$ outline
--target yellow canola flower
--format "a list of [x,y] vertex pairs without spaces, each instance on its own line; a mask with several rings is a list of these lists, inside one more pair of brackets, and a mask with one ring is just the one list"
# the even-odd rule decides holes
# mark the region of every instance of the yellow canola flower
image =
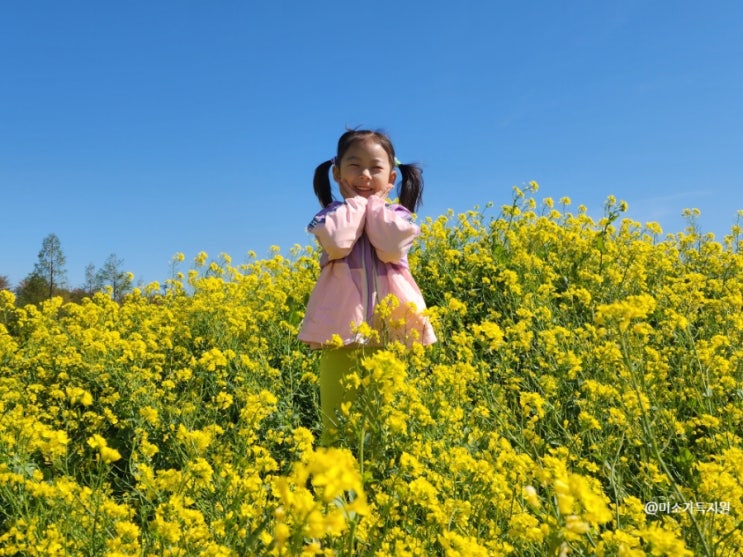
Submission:
[[[101,293],[78,303],[60,297],[23,308],[12,292],[0,289],[0,446],[0,492],[13,512],[0,529],[0,555],[104,554],[109,555],[311,555],[370,554],[400,557],[434,555],[577,555],[620,556],[706,554],[703,540],[713,553],[743,555],[739,508],[743,498],[738,371],[743,361],[743,246],[738,225],[721,246],[695,229],[660,240],[661,227],[615,218],[627,205],[612,197],[608,217],[595,222],[581,205],[573,215],[558,196],[544,200],[540,214],[527,185],[515,191],[515,203],[488,222],[479,210],[427,219],[408,259],[439,341],[433,346],[389,344],[345,380],[360,394],[347,408],[348,448],[314,448],[318,425],[317,353],[295,338],[319,271],[319,248],[293,249],[289,260],[273,250],[266,261],[249,252],[249,262],[235,267],[225,253],[212,262],[200,253],[192,270],[174,268],[186,258],[177,253],[170,280],[154,282],[117,302]],[[715,505],[715,512],[645,514],[648,497],[667,499],[672,482],[650,448],[656,440],[686,500]],[[417,310],[389,297],[376,304],[374,322],[359,326],[360,336],[385,341]],[[114,446],[131,456],[123,475],[113,474],[102,464],[122,461]],[[70,476],[69,459],[82,467]]]
[[38,423],[36,428],[39,434],[38,445],[43,454],[51,458],[64,456],[67,452],[67,448],[70,440],[66,431],[62,430],[55,430]]
[[453,297],[451,297],[448,302],[448,309],[455,313],[457,313],[464,316],[467,312],[467,305],[459,300]]
[[95,434],[89,438],[87,442],[89,446],[98,452],[102,461],[107,464],[112,463],[121,459],[121,454],[115,449],[109,447],[105,438],[98,434]]
[[566,518],[566,522],[565,526],[566,530],[576,534],[584,534],[588,532],[591,528],[590,524],[578,516],[574,515],[568,515]]
[[209,371],[214,371],[218,368],[223,368],[227,366],[229,354],[225,354],[219,348],[213,348],[201,355],[199,362],[200,364]]
[[[343,339],[338,333],[334,333],[326,344],[327,348],[339,348],[343,347],[344,343]],[[354,325],[352,323],[352,330]]]
[[363,358],[362,364],[365,369],[370,372],[374,381],[389,380],[394,380],[403,377],[407,374],[404,363],[390,351],[383,350],[375,353],[371,356]]
[[480,340],[487,343],[488,349],[492,351],[496,351],[502,346],[504,338],[504,332],[497,324],[491,321],[484,321],[473,326],[473,331],[476,337]]
[[528,485],[523,488],[523,495],[528,504],[535,508],[539,508],[541,505],[541,503],[536,490],[532,485]]
[[100,449],[100,455],[103,462],[109,464],[119,460],[122,458],[120,453],[116,450],[109,447],[105,447]]
[[653,312],[656,306],[656,302],[654,298],[647,294],[629,296],[624,300],[608,304],[599,304],[597,307],[596,324],[603,325],[612,322],[617,322],[620,332],[625,332],[633,319],[645,319],[649,314]]
[[525,512],[519,513],[514,513],[509,522],[509,532],[514,538],[523,540],[528,543],[542,543],[545,533],[538,520],[535,516]]
[[362,515],[366,510],[363,494],[363,487],[356,460],[348,450],[331,448],[321,449],[306,454],[297,471],[298,478],[306,475],[310,477],[313,485],[320,489],[319,493],[323,501],[330,502],[347,492],[351,491],[356,493],[358,503],[353,510]]
[[98,450],[104,447],[107,447],[107,443],[105,439],[100,434],[95,434],[89,438],[87,442],[89,446],[95,450]]
[[695,554],[687,548],[683,540],[678,538],[676,534],[664,529],[657,523],[653,522],[648,527],[638,531],[638,535],[650,546],[650,554],[654,556],[692,557]]
[[438,541],[444,549],[446,557],[490,557],[490,553],[486,547],[478,543],[477,539],[471,536],[465,536],[450,530],[448,530],[438,535]]
[[545,417],[545,409],[544,409],[546,402],[544,398],[539,394],[535,392],[521,392],[519,402],[520,405],[526,415],[532,415],[538,419]]
[[159,411],[155,408],[151,406],[145,406],[139,409],[139,415],[148,423],[153,426],[158,426],[160,422],[159,415]]
[[203,267],[205,265],[207,258],[208,260],[208,254],[204,251],[200,251],[194,259],[195,264],[199,267]]
[[187,468],[188,475],[195,480],[195,486],[213,490],[214,487],[212,482],[214,471],[208,461],[203,458],[199,457],[188,463]]
[[16,297],[11,290],[7,289],[2,289],[0,292],[0,308],[10,307],[14,307],[16,301]]
[[79,404],[86,407],[92,405],[93,401],[93,398],[90,392],[78,387],[66,387],[65,390],[66,395],[69,400],[71,404]]
[[191,450],[196,454],[203,454],[212,442],[216,434],[221,433],[221,428],[217,427],[208,428],[201,430],[196,430],[190,431],[181,423],[178,427],[176,438],[183,443],[185,447]]
[[600,535],[601,541],[596,545],[595,554],[599,557],[608,557],[616,555],[623,557],[646,557],[647,553],[639,547],[642,541],[636,532],[630,533],[621,530],[607,530]]
[[[303,453],[301,460],[294,465],[290,475],[275,478],[272,482],[272,491],[279,502],[275,515],[275,524],[273,534],[277,547],[281,550],[295,531],[301,532],[303,537],[320,539],[326,536],[338,536],[349,529],[349,522],[359,516],[366,515],[370,512],[366,500],[357,461],[347,449],[329,448],[320,448]],[[312,491],[308,488],[309,484],[313,487]]]
[[215,401],[217,407],[224,410],[229,408],[233,405],[234,397],[230,394],[226,392],[222,391],[216,396]]

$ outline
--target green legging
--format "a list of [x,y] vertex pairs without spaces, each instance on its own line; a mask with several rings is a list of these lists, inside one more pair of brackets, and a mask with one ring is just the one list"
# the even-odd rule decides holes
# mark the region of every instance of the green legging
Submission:
[[341,404],[345,402],[354,402],[356,398],[356,389],[343,384],[343,378],[359,370],[361,357],[370,355],[379,348],[361,347],[354,346],[335,349],[325,349],[320,357],[319,370],[319,375],[321,414],[323,426],[322,444],[331,444],[336,437],[338,424],[336,414],[341,408]]

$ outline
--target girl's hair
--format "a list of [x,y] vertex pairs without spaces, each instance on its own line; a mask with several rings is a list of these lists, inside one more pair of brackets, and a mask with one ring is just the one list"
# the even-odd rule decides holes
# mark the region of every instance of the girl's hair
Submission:
[[348,148],[355,143],[368,139],[373,139],[383,148],[388,155],[392,167],[396,166],[399,168],[402,180],[398,188],[398,196],[401,205],[414,213],[422,201],[423,186],[422,169],[416,164],[395,164],[396,160],[394,148],[388,136],[383,131],[361,130],[348,130],[340,138],[338,142],[337,153],[335,157],[318,165],[315,171],[313,184],[315,193],[322,207],[326,207],[334,201],[329,176],[329,172],[333,164],[339,164]]

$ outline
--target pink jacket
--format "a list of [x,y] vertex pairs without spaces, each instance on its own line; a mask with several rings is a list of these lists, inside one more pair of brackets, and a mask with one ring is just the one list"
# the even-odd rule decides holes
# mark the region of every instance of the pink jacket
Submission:
[[[367,198],[357,196],[341,202],[333,202],[315,216],[307,229],[316,236],[323,250],[320,261],[321,271],[318,281],[309,299],[304,319],[299,332],[299,339],[313,348],[320,348],[329,343],[332,335],[337,333],[343,340],[344,345],[359,344],[382,344],[389,340],[397,340],[409,346],[415,341],[425,345],[436,342],[436,338],[428,319],[420,314],[425,308],[423,297],[408,268],[407,253],[419,231],[407,209],[399,205],[387,204],[382,198],[375,196]],[[381,320],[374,314],[375,307],[389,294],[395,295],[400,303],[387,319]],[[381,333],[380,343],[364,338],[352,331],[352,322],[357,325],[365,322]]]

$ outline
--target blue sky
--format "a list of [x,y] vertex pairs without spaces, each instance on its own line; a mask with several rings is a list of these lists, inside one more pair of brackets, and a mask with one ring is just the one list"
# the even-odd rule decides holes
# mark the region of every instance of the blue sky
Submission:
[[628,201],[631,219],[659,222],[667,234],[683,230],[682,209],[699,207],[701,228],[721,236],[729,231],[743,202],[743,3],[734,1],[403,1],[356,2],[132,0],[123,2],[7,0],[0,3],[0,273],[16,284],[32,270],[44,236],[54,232],[62,241],[70,287],[82,284],[87,264],[99,266],[114,252],[141,283],[168,279],[171,256],[182,251],[190,261],[202,249],[214,257],[225,251],[239,264],[250,249],[263,258],[275,244],[287,255],[291,245],[312,243],[304,228],[319,207],[310,185],[315,166],[333,155],[338,136],[349,126],[383,128],[390,134],[402,162],[422,162],[426,186],[420,218],[510,201],[512,187],[535,179],[541,185],[538,198],[568,196],[597,217],[608,194]]

